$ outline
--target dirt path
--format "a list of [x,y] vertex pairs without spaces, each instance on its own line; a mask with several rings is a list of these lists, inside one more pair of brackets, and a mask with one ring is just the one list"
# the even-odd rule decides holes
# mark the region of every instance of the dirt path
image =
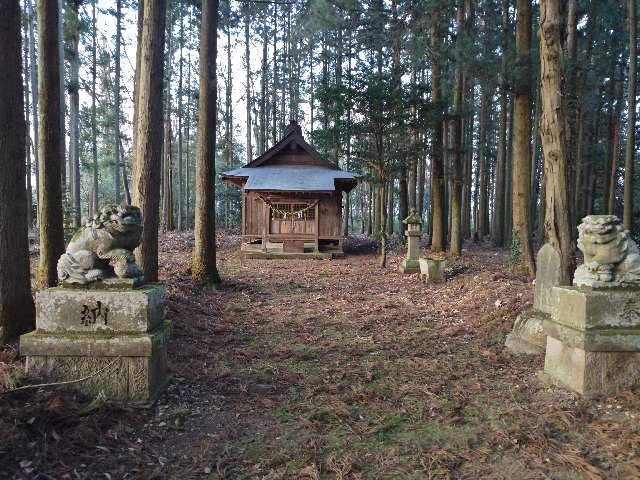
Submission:
[[191,282],[188,270],[188,239],[173,235],[163,242],[162,263],[170,316],[175,325],[169,354],[174,377],[167,393],[150,412],[96,404],[89,407],[68,394],[47,391],[19,400],[26,404],[13,423],[12,445],[0,449],[0,478],[33,478],[39,472],[49,475],[39,478],[189,478],[266,479],[295,478],[321,479],[526,478],[636,478],[640,476],[639,396],[630,391],[603,402],[580,402],[570,393],[544,387],[535,379],[543,358],[516,358],[504,351],[503,341],[517,313],[531,303],[531,285],[505,273],[503,253],[472,249],[456,266],[457,275],[439,286],[424,286],[413,276],[396,274],[399,257],[391,255],[389,269],[381,271],[372,255],[353,255],[335,261],[240,261],[235,248],[223,249],[219,258],[225,285],[218,291],[206,291]]

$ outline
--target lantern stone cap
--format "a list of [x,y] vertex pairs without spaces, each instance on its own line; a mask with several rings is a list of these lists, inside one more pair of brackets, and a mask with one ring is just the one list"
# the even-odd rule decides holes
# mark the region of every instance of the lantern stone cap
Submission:
[[419,214],[417,210],[418,209],[412,208],[414,209],[411,209],[410,213],[407,218],[403,220],[403,223],[408,225],[415,224],[421,224],[422,222],[421,216]]

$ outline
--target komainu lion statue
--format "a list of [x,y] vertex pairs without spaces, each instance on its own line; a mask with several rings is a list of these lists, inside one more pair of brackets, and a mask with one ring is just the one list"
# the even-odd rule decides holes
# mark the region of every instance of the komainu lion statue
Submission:
[[584,218],[579,226],[578,248],[584,253],[584,263],[577,268],[574,277],[574,285],[579,286],[604,287],[609,286],[640,286],[640,255],[637,244],[629,237],[628,231],[624,230],[618,217],[611,215],[591,215]]
[[111,205],[102,208],[99,214],[87,221],[85,226],[75,233],[66,249],[66,253],[61,256],[58,262],[57,267],[59,281],[65,283],[85,284],[107,278],[116,276],[120,278],[137,278],[142,277],[143,273],[136,264],[132,251],[140,244],[142,232],[142,218],[140,208],[128,205],[121,206]]

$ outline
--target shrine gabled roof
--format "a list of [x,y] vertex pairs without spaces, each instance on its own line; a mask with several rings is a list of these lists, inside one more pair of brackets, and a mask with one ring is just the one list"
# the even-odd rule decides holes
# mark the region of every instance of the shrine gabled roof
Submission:
[[[300,126],[293,120],[285,130],[282,139],[267,151],[243,167],[220,174],[222,178],[248,190],[275,191],[336,191],[336,181],[340,182],[339,189],[349,191],[357,185],[356,175],[342,170],[335,164],[321,157],[315,149],[304,140]],[[314,160],[312,164],[304,163],[281,163],[283,156],[301,150]]]
[[337,165],[321,156],[315,149],[304,140],[300,126],[293,120],[285,129],[282,139],[258,157],[248,163],[245,167],[258,167],[268,163],[272,159],[279,154],[289,149],[301,149],[309,155],[320,165],[333,169],[340,169]]
[[342,180],[355,185],[356,179],[355,175],[347,171],[312,165],[265,165],[260,167],[241,167],[222,174],[223,178],[239,177],[246,178],[244,190],[285,191],[336,191],[336,180]]

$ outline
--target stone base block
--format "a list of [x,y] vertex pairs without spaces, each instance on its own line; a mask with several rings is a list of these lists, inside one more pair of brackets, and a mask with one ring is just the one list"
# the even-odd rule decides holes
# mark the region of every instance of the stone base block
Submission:
[[546,346],[546,335],[543,329],[543,322],[549,315],[534,309],[529,309],[518,316],[515,321],[512,332],[507,335],[505,345],[513,354],[543,354]]
[[401,263],[399,267],[399,271],[404,274],[411,274],[420,272],[420,265],[418,260],[411,260],[405,258]]
[[640,352],[617,352],[587,351],[583,349],[566,345],[562,342],[552,337],[547,337],[544,373],[548,375],[553,381],[581,394],[588,398],[612,393],[636,384],[640,382]]
[[446,265],[446,260],[437,260],[420,258],[418,262],[420,267],[421,279],[426,282],[435,283],[440,283],[445,281],[444,272]]
[[167,379],[167,343],[170,327],[169,322],[165,322],[152,333],[103,335],[94,333],[48,332],[37,331],[21,336],[21,354],[26,356],[26,372],[47,382],[71,381],[90,377],[80,382],[69,385],[86,394],[93,396],[103,393],[110,400],[130,401],[138,403],[152,402],[165,386]]
[[165,316],[164,290],[160,285],[148,284],[140,288],[120,289],[108,289],[50,288],[36,293],[36,329],[51,332],[57,331],[96,332],[151,332],[161,323]]

